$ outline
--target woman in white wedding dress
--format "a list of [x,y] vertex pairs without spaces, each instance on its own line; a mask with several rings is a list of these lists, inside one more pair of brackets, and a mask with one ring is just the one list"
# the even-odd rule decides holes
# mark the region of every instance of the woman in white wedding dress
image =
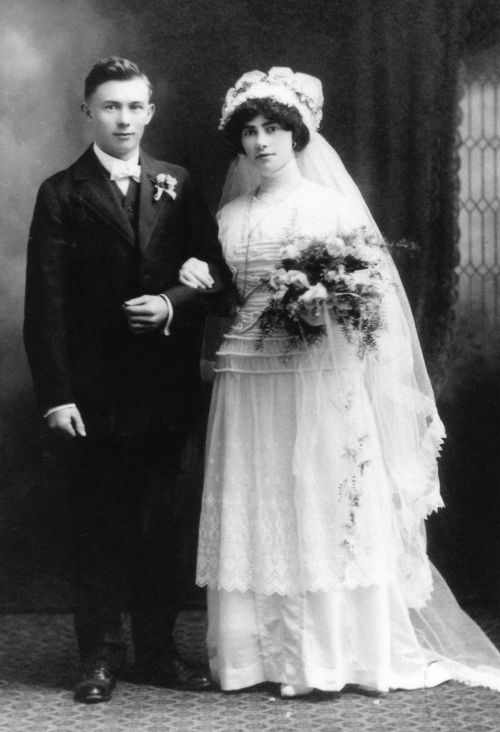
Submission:
[[318,79],[283,68],[245,74],[227,94],[220,124],[239,154],[228,173],[219,220],[221,242],[240,297],[240,307],[218,353],[207,441],[206,469],[198,554],[197,583],[208,588],[208,650],[212,675],[224,690],[239,689],[267,681],[279,683],[283,697],[306,695],[314,689],[337,692],[349,684],[380,692],[433,686],[451,678],[500,690],[500,655],[479,628],[461,610],[426,555],[424,517],[441,506],[436,463],[444,431],[438,415],[406,297],[389,255],[383,254],[394,285],[384,296],[385,320],[376,348],[361,357],[333,320],[326,318],[326,336],[312,344],[300,343],[284,357],[288,335],[278,333],[259,342],[258,318],[271,296],[267,281],[280,262],[280,250],[291,243],[302,246],[365,226],[377,231],[359,192],[334,151],[318,133],[323,99]]

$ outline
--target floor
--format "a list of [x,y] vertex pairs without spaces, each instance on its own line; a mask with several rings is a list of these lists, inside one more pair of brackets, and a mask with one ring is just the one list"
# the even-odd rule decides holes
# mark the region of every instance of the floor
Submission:
[[[70,615],[0,615],[0,729],[9,732],[199,732],[320,732],[423,732],[467,730],[471,732],[498,732],[500,728],[500,694],[483,689],[469,688],[452,682],[434,689],[410,692],[395,692],[380,698],[355,693],[282,701],[271,687],[258,687],[250,691],[231,693],[212,692],[196,693],[166,690],[120,682],[110,702],[92,707],[73,703],[72,686],[77,662]],[[205,613],[199,609],[182,612],[176,631],[178,645],[185,655],[193,661],[202,661],[204,651]],[[495,613],[483,611],[476,617],[496,643],[500,640],[500,622]]]

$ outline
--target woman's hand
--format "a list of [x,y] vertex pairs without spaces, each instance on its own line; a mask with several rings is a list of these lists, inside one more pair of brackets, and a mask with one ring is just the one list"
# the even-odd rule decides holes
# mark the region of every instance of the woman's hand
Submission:
[[200,260],[195,257],[190,257],[182,266],[179,272],[179,281],[183,284],[195,289],[199,288],[208,289],[212,287],[215,282],[210,274],[208,264],[204,261]]
[[[325,324],[325,316],[328,300],[328,293],[325,287],[322,283],[318,283],[312,286],[310,284],[305,291],[298,297],[298,302],[301,306],[298,315],[304,322],[311,326],[320,326]],[[296,274],[303,274],[299,272]]]
[[325,324],[325,320],[323,312],[319,310],[301,310],[298,314],[301,320],[311,326],[315,326],[317,327]]

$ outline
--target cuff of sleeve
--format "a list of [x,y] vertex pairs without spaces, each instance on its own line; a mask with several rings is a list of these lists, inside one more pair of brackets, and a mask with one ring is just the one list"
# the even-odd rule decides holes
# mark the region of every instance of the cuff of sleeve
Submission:
[[55,407],[49,409],[44,413],[43,417],[45,418],[49,416],[51,414],[60,410],[72,407],[76,407],[76,403],[69,403],[67,404],[59,405]]
[[167,306],[168,311],[166,320],[165,324],[163,328],[163,334],[167,336],[170,335],[170,329],[173,319],[173,307],[170,300],[167,295],[163,294],[158,295],[164,300]]

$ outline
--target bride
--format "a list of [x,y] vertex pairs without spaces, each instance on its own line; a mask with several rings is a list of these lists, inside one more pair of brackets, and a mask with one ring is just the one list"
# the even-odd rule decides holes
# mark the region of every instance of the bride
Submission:
[[[337,692],[349,684],[380,692],[428,687],[450,679],[500,689],[500,655],[479,628],[463,613],[426,554],[424,518],[441,506],[436,461],[444,435],[406,297],[390,256],[381,248],[387,273],[394,285],[384,295],[384,322],[376,348],[361,356],[325,310],[324,336],[311,344],[304,340],[287,349],[287,334],[278,332],[262,339],[257,320],[270,299],[269,276],[279,267],[283,246],[302,246],[364,228],[380,236],[358,190],[333,149],[318,132],[323,102],[320,80],[282,67],[245,74],[227,94],[220,124],[237,155],[228,172],[219,219],[220,239],[239,294],[240,307],[217,355],[216,374],[208,430],[205,482],[199,539],[197,583],[208,588],[208,650],[212,676],[227,691],[267,681],[279,683],[283,697],[306,695],[315,689]],[[180,281],[194,284],[199,261],[184,265]]]

